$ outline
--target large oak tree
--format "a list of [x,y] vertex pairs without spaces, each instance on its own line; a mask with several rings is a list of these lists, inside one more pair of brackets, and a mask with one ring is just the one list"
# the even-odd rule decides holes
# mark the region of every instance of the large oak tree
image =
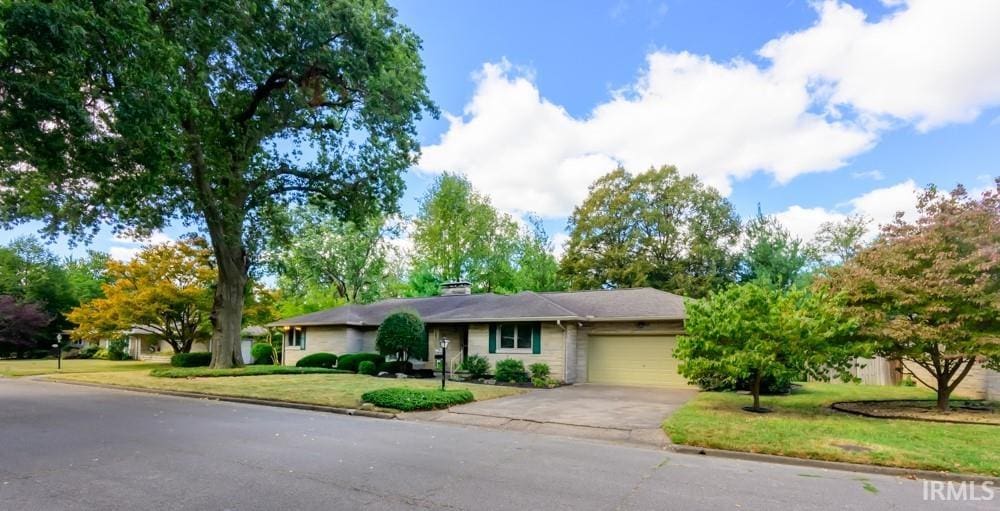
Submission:
[[238,342],[245,293],[263,238],[277,235],[276,212],[287,202],[313,201],[344,217],[363,217],[394,206],[403,185],[400,174],[416,158],[415,121],[433,107],[426,90],[417,36],[394,20],[395,12],[384,0],[170,0],[161,2],[70,0],[59,2],[24,1],[0,3],[0,224],[9,225],[31,219],[43,220],[47,234],[66,233],[85,239],[107,223],[115,230],[141,234],[174,221],[195,225],[207,233],[218,267],[213,310],[213,367],[243,365]]
[[925,375],[914,373],[918,381],[937,392],[937,406],[947,411],[951,394],[977,364],[1000,369],[1000,178],[995,188],[974,199],[960,186],[947,195],[930,186],[918,201],[919,219],[910,223],[898,214],[894,222],[884,227],[878,239],[869,247],[862,250],[841,267],[830,269],[828,278],[817,283],[839,291],[846,298],[850,313],[859,320],[861,336],[870,342],[878,354],[901,362],[910,369],[923,368]]
[[569,221],[570,239],[561,263],[561,272],[575,289],[613,288],[650,286],[692,297],[700,297],[734,280],[738,258],[736,248],[741,230],[740,222],[731,204],[715,190],[702,184],[696,177],[681,175],[675,167],[665,166],[634,175],[620,168],[600,178],[591,186],[588,197],[574,211]]

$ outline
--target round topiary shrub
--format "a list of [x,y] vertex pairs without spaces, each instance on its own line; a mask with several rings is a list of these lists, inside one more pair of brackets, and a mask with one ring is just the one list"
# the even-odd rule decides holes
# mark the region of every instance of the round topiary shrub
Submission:
[[308,355],[302,358],[295,363],[296,367],[313,367],[332,368],[337,365],[338,357],[332,353],[321,352]]
[[425,324],[415,312],[401,311],[389,315],[382,323],[378,329],[376,337],[376,347],[383,356],[394,356],[396,360],[403,361],[408,360],[411,354],[420,353],[426,350]]
[[365,360],[359,363],[358,368],[358,374],[373,376],[377,375],[378,369],[374,362]]
[[274,364],[274,350],[271,344],[267,343],[254,343],[251,348],[251,354],[255,365],[270,365]]
[[354,353],[341,355],[338,359],[337,368],[353,372],[358,372],[358,367],[361,362],[366,361],[372,361],[377,367],[385,361],[385,357],[377,353]]

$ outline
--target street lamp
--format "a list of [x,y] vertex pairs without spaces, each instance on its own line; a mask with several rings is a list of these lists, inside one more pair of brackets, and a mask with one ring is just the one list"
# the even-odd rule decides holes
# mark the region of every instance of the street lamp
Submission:
[[445,337],[440,338],[440,345],[442,352],[442,372],[441,389],[445,391],[447,364],[446,351],[449,340]]
[[57,350],[57,369],[61,371],[61,352],[62,354],[61,345],[62,335],[60,332],[57,336],[57,343],[51,346]]

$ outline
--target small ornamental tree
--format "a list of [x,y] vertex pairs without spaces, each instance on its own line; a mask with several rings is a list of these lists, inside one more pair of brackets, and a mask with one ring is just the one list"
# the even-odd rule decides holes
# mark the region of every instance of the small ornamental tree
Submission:
[[686,335],[679,339],[675,356],[681,360],[680,373],[691,381],[710,377],[734,385],[740,380],[750,380],[754,406],[743,409],[758,412],[767,410],[760,407],[761,382],[766,378],[785,380],[807,376],[826,380],[834,373],[848,380],[852,360],[857,354],[851,339],[852,323],[842,318],[839,310],[827,296],[798,288],[785,291],[761,282],[730,286],[702,300],[692,300],[687,303]]
[[878,354],[900,362],[907,368],[921,367],[927,374],[913,374],[916,380],[937,392],[937,406],[940,411],[948,411],[950,396],[977,363],[1000,370],[1000,180],[979,199],[970,198],[961,185],[949,194],[943,194],[933,187],[927,189],[918,202],[919,218],[911,224],[898,215],[895,222],[884,227],[879,238],[842,267],[831,269],[829,277],[817,284],[844,293],[849,314],[858,319],[861,334]]
[[7,353],[13,351],[19,351],[36,346],[37,339],[45,328],[53,319],[44,312],[40,306],[34,303],[20,301],[10,295],[0,295],[0,353]]
[[425,326],[420,317],[415,312],[401,311],[392,314],[386,318],[378,329],[376,339],[376,347],[382,356],[395,356],[397,361],[407,361],[412,353],[422,353],[421,345],[425,343]]

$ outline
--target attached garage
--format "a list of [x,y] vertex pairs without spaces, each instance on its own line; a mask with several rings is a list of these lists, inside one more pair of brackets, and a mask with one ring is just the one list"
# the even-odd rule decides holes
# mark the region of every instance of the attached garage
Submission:
[[673,387],[688,387],[686,380],[677,372],[678,361],[672,354],[676,344],[676,337],[663,335],[590,335],[587,341],[587,382],[599,384]]

